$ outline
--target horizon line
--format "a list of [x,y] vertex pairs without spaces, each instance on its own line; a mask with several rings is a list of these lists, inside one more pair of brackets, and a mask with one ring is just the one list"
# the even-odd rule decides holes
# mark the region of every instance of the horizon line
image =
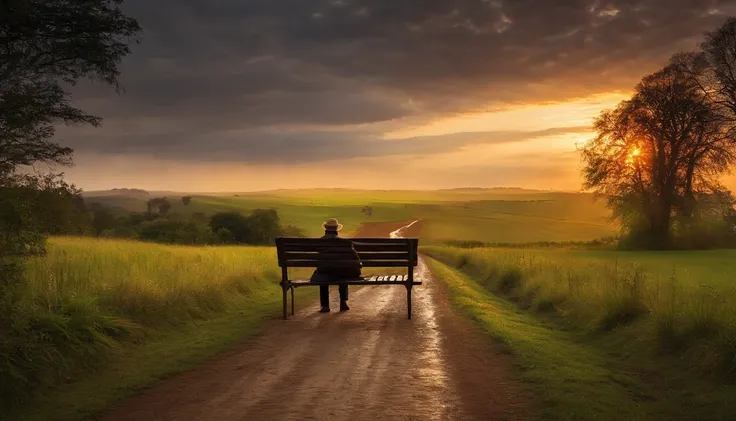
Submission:
[[487,187],[468,187],[460,187],[432,189],[391,189],[369,188],[331,187],[289,188],[265,189],[261,190],[225,191],[183,191],[159,189],[149,189],[126,187],[119,187],[107,189],[91,190],[82,190],[82,194],[89,193],[93,193],[112,192],[118,190],[135,190],[150,193],[179,193],[208,195],[215,194],[251,194],[281,192],[310,191],[355,191],[378,192],[440,192],[470,190],[480,191],[497,190],[519,190],[533,192],[556,193],[586,193],[580,190],[549,189],[531,188],[514,186],[508,187],[501,186]]

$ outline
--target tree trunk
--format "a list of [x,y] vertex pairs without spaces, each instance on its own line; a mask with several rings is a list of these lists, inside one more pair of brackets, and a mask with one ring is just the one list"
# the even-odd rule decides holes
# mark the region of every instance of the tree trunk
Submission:
[[661,195],[657,204],[657,208],[654,214],[654,220],[651,227],[652,231],[652,246],[658,249],[668,249],[671,245],[670,226],[672,209],[673,205],[672,200],[672,194],[666,194]]
[[688,224],[691,222],[694,216],[695,208],[695,198],[693,192],[693,182],[694,174],[695,162],[691,161],[688,165],[686,176],[686,184],[683,198],[682,209],[682,214],[684,221]]

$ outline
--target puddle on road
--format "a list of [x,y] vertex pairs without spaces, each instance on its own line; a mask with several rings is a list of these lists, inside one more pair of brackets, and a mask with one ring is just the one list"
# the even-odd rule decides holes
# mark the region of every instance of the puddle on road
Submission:
[[[445,420],[449,408],[458,402],[458,398],[455,392],[449,388],[448,374],[445,368],[445,364],[442,353],[441,342],[435,309],[432,290],[428,284],[432,282],[431,275],[421,258],[414,274],[417,280],[422,281],[421,292],[415,294],[416,308],[422,312],[414,318],[426,346],[421,350],[418,363],[418,380],[423,383],[419,390],[429,391],[426,409],[432,408],[427,415],[434,420]],[[391,238],[403,238],[402,233],[421,220],[417,220],[389,234]]]
[[431,275],[424,262],[420,260],[417,270],[417,278],[423,282],[421,294],[416,295],[422,302],[418,307],[421,311],[417,318],[421,334],[424,338],[426,346],[421,352],[418,368],[419,377],[426,389],[434,392],[434,404],[439,406],[431,414],[431,419],[439,420],[446,419],[446,413],[457,401],[457,397],[454,391],[449,388],[448,374],[445,368],[446,365],[442,353],[442,347],[432,294],[432,290],[428,285],[431,281]]

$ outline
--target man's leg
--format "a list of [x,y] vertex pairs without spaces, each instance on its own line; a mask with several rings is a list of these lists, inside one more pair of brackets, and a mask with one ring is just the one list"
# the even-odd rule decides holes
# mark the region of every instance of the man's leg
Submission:
[[349,308],[347,304],[348,292],[348,285],[346,284],[340,284],[339,286],[340,302],[340,311],[344,311],[349,310]]
[[320,301],[321,311],[324,310],[329,310],[330,305],[329,300],[329,285],[320,285]]
[[348,301],[348,285],[346,284],[340,284],[339,286],[339,290],[340,300],[343,301]]

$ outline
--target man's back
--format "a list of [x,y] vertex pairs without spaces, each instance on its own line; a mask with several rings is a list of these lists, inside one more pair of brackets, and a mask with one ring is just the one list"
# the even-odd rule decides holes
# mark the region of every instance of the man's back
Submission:
[[356,278],[360,276],[361,272],[362,264],[359,256],[350,240],[330,235],[326,235],[322,237],[328,244],[319,253],[319,265],[314,275],[325,275],[331,278]]

